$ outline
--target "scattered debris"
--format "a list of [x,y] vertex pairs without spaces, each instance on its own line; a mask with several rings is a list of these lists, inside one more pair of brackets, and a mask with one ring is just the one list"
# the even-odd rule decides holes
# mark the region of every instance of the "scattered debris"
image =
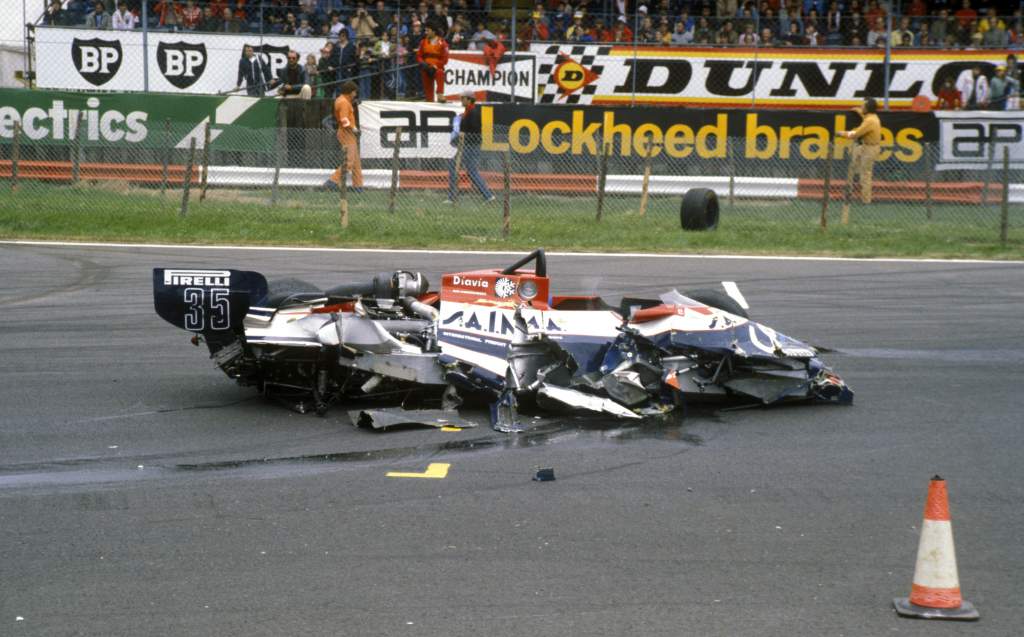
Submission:
[[555,479],[554,468],[545,468],[538,470],[533,478],[533,481],[543,482],[544,481],[554,481]]
[[457,428],[475,427],[475,423],[461,420],[457,411],[440,409],[408,410],[397,408],[351,411],[349,415],[354,425],[360,427],[369,427],[377,430],[400,425],[420,425],[450,430],[453,426],[452,422],[458,422]]

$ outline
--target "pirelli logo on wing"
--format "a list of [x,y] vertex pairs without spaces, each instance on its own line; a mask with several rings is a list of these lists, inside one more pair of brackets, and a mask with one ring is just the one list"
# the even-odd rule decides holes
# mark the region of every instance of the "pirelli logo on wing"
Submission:
[[168,269],[164,271],[164,284],[175,286],[218,287],[230,287],[230,270],[202,270]]

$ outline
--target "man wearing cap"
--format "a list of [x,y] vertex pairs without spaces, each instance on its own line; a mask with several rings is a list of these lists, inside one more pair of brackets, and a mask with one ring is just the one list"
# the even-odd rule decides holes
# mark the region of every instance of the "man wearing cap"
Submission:
[[994,76],[989,83],[989,110],[1006,110],[1007,106],[1007,101],[1010,94],[1010,85],[1006,75],[1006,67],[1001,65],[996,67]]
[[458,194],[458,175],[456,169],[456,159],[461,159],[461,164],[473,184],[480,192],[486,202],[492,202],[495,198],[479,172],[480,148],[482,139],[481,132],[481,119],[479,110],[476,106],[476,95],[471,91],[466,91],[460,96],[461,102],[465,109],[455,120],[453,130],[453,144],[459,144],[457,140],[461,137],[461,158],[458,152],[449,162],[449,173],[448,196],[444,203],[453,204]]
[[851,185],[854,175],[859,176],[861,187],[861,196],[863,203],[868,204],[872,203],[872,189],[873,167],[878,158],[880,152],[881,126],[877,111],[877,101],[873,98],[866,98],[862,106],[852,109],[863,117],[862,123],[855,130],[836,133],[840,136],[858,141],[852,152],[847,175],[847,183]]
[[[351,172],[353,191],[362,192],[363,179],[359,154],[358,141],[359,130],[357,126],[354,101],[358,93],[358,87],[353,81],[347,81],[340,87],[340,94],[334,103],[334,115],[337,126],[337,138],[342,150],[346,155],[347,172]],[[344,177],[339,166],[323,186],[328,189],[337,189],[340,185],[340,180]]]

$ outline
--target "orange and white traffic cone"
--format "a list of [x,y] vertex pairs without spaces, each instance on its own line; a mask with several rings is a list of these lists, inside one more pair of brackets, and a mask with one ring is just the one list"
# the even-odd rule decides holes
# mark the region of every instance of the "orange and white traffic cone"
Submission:
[[910,598],[896,598],[893,602],[897,613],[902,616],[929,619],[974,620],[979,619],[979,613],[971,603],[963,600],[960,589],[949,510],[946,483],[941,477],[936,476],[931,479],[924,516]]

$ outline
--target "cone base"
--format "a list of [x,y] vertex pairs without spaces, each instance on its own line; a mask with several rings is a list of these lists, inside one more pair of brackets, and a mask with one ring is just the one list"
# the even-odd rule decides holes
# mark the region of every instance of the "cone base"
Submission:
[[925,607],[910,603],[909,598],[897,598],[892,601],[896,611],[900,616],[924,619],[940,619],[970,621],[979,619],[980,615],[973,605],[967,601],[963,601],[959,608],[937,608]]

